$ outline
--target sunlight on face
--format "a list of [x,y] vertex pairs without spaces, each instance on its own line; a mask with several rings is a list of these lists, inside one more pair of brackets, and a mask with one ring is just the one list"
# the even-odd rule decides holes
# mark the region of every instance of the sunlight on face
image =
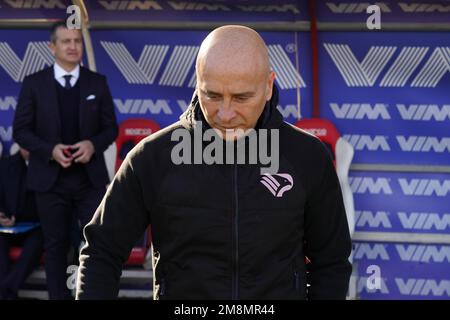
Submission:
[[217,130],[223,136],[227,132],[229,137],[233,137],[233,131],[238,129],[242,132],[255,127],[258,120],[263,110],[267,100],[270,100],[274,75],[273,71],[268,74],[259,72],[259,75],[249,70],[249,68],[235,72],[232,70],[223,70],[213,67],[198,73],[197,88],[200,104],[205,118],[209,125]]

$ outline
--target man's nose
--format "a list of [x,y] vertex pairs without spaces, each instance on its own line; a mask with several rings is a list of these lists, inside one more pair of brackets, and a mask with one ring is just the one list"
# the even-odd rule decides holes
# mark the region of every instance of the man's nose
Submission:
[[231,121],[235,118],[236,114],[236,113],[229,103],[224,103],[219,109],[218,113],[218,117],[222,123],[223,122],[226,123]]
[[69,48],[72,50],[76,50],[77,46],[75,41],[70,41]]

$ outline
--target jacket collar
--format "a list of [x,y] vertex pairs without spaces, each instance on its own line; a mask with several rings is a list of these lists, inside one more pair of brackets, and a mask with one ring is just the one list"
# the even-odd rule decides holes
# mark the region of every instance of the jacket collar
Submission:
[[80,73],[80,65],[77,64],[75,68],[69,72],[65,71],[56,61],[53,66],[54,72],[54,77],[63,87],[65,83],[64,76],[67,75],[72,75],[71,84],[73,87],[78,80]]

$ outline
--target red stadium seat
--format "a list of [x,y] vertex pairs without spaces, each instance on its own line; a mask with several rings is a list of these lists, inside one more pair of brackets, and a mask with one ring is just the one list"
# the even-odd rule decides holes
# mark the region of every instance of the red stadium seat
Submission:
[[[12,262],[14,262],[18,260],[22,252],[22,247],[20,247],[14,246],[16,247],[11,247],[9,251],[9,258],[10,258]],[[44,252],[41,256],[40,263],[43,264],[44,262]]]
[[20,257],[22,250],[22,248],[20,247],[12,247],[9,252],[10,259],[13,261],[15,261]]
[[[146,119],[127,119],[120,124],[118,137],[115,142],[116,144],[115,169],[117,171],[125,158],[127,153],[141,140],[151,134],[158,131],[160,127],[156,122]],[[144,262],[151,245],[151,234],[150,227],[148,227],[147,231],[133,249],[127,262],[126,265],[133,266],[142,265]]]
[[158,131],[160,127],[157,123],[151,120],[145,119],[127,119],[120,124],[118,136],[115,142],[116,146],[115,169],[117,171],[125,158],[126,154],[141,140],[151,134]]
[[348,174],[350,169],[350,165],[353,158],[354,152],[352,145],[344,139],[341,136],[334,124],[328,120],[317,118],[313,118],[309,119],[301,119],[294,125],[318,137],[330,149],[333,160],[340,183],[345,207],[349,226],[350,235],[353,236],[355,225],[355,216],[353,195],[350,186],[348,179]]
[[302,119],[298,121],[295,125],[300,128],[316,136],[329,148],[332,153],[333,161],[336,166],[336,145],[340,135],[334,124],[327,120],[318,118],[312,118],[310,119]]
[[128,259],[126,263],[126,265],[133,266],[140,266],[144,263],[149,249],[150,249],[151,243],[151,231],[150,227],[149,227],[143,236],[143,238],[139,242],[137,246],[133,247],[133,248]]

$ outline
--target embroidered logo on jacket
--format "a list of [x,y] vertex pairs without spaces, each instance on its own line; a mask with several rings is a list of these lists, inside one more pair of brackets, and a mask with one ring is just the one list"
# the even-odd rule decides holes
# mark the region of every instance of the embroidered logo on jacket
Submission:
[[282,197],[284,193],[289,190],[293,188],[293,179],[291,175],[286,173],[281,173],[277,174],[266,174],[262,175],[260,182],[276,197]]

